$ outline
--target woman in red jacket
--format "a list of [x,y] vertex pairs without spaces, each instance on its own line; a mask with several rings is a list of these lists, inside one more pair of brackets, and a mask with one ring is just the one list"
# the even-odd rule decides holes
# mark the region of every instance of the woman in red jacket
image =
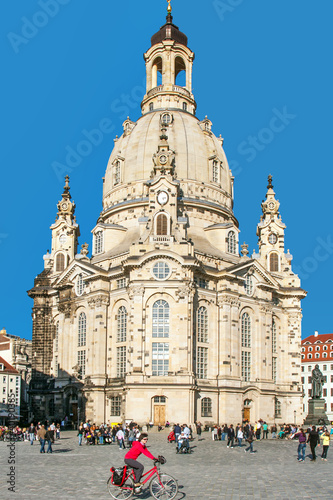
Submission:
[[140,480],[143,473],[144,467],[141,463],[136,460],[142,453],[153,460],[159,460],[153,456],[148,450],[146,446],[148,439],[148,433],[141,433],[138,441],[134,441],[132,446],[124,458],[125,464],[132,468],[134,472],[135,478],[135,487],[138,488],[141,486]]

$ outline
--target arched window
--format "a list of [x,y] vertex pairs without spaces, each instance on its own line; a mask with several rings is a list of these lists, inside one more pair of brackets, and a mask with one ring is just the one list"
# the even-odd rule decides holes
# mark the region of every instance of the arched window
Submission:
[[251,276],[247,274],[244,285],[246,294],[250,296],[253,294],[254,289],[253,280]]
[[206,307],[201,306],[198,310],[197,317],[197,334],[198,342],[208,343],[208,315]]
[[279,270],[279,257],[277,253],[271,253],[269,257],[270,267],[270,271],[273,272],[278,272]]
[[275,416],[276,418],[280,418],[281,416],[281,402],[277,399],[275,399]]
[[65,257],[63,253],[58,253],[56,257],[56,272],[62,272],[65,268]]
[[153,111],[154,109],[154,104],[152,101],[149,105],[149,111]]
[[211,398],[206,398],[208,397],[201,399],[201,416],[204,417],[212,417],[212,402]]
[[55,329],[55,339],[54,348],[55,352],[58,352],[59,336],[59,321],[57,321]]
[[113,170],[114,178],[114,185],[116,185],[120,183],[121,181],[121,166],[120,161],[117,160],[114,164]]
[[165,214],[161,213],[163,214],[158,214],[156,220],[156,235],[168,235],[168,218]]
[[124,342],[126,341],[127,331],[127,311],[125,307],[121,306],[118,310],[117,317],[117,342]]
[[170,315],[169,304],[164,300],[159,300],[154,303],[153,308],[153,337],[169,337],[169,313]]
[[86,345],[86,315],[83,311],[81,314],[80,312],[78,323],[78,346],[81,347]]
[[162,59],[161,57],[157,57],[154,61],[152,67],[152,88],[154,88],[160,85],[162,85],[162,80],[163,64]]
[[77,278],[76,285],[76,292],[77,296],[81,296],[83,294],[85,287],[85,283],[84,283],[82,274],[79,274]]
[[188,110],[188,106],[186,102],[183,102],[183,110],[186,111]]
[[184,61],[181,57],[176,57],[175,62],[175,84],[179,86],[186,87],[186,65]]
[[236,236],[234,232],[235,231],[229,231],[227,239],[227,251],[232,254],[236,254]]
[[95,247],[94,252],[95,254],[99,254],[103,252],[103,232],[104,231],[100,230],[95,233]]
[[277,331],[275,319],[273,317],[272,324],[272,353],[276,353],[277,351]]
[[248,313],[243,313],[241,320],[241,325],[242,343],[242,347],[250,348],[251,346],[251,319]]

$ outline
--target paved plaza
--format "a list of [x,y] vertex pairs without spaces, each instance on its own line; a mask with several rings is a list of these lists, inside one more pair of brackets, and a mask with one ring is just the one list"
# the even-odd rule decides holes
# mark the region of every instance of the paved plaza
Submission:
[[[149,448],[154,455],[163,454],[168,462],[161,468],[178,480],[179,488],[177,500],[257,499],[333,499],[333,446],[328,450],[328,462],[320,460],[321,446],[318,450],[319,456],[315,463],[309,461],[310,449],[307,445],[306,461],[301,463],[297,462],[297,442],[271,440],[254,442],[255,454],[244,453],[245,446],[241,449],[227,449],[226,442],[212,442],[210,433],[205,432],[198,441],[197,435],[191,445],[193,451],[192,455],[176,455],[175,444],[167,444],[167,433],[153,433],[149,435]],[[63,432],[61,441],[55,441],[53,454],[39,454],[39,443],[19,442],[15,444],[15,470],[16,482],[15,493],[8,491],[6,474],[10,471],[8,462],[9,450],[6,443],[0,441],[0,499],[23,499],[50,498],[92,500],[110,500],[106,485],[111,465],[122,465],[125,450],[120,451],[117,445],[78,446],[76,431]],[[143,500],[150,499],[149,489],[145,488],[141,494],[134,497]],[[144,456],[142,461],[145,465],[145,472],[152,466],[152,462]]]

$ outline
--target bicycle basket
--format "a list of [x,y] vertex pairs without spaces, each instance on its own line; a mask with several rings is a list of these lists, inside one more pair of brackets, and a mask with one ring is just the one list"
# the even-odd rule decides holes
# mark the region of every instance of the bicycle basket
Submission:
[[158,456],[158,461],[159,459],[160,464],[165,464],[166,462],[166,458],[162,456]]
[[113,467],[109,470],[112,472],[111,483],[117,486],[122,486],[123,482],[124,483],[126,476],[127,468],[125,465],[124,467],[120,467],[116,468]]

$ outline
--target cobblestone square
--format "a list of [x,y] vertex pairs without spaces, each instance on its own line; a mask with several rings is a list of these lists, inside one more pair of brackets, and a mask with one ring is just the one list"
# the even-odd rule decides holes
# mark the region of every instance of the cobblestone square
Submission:
[[[255,454],[244,453],[245,446],[228,449],[226,441],[212,441],[210,433],[204,432],[199,440],[197,436],[191,444],[192,454],[176,454],[175,445],[167,443],[167,432],[156,433],[150,432],[148,445],[152,453],[165,455],[167,461],[162,470],[177,478],[179,486],[178,500],[215,500],[265,499],[271,498],[284,500],[295,499],[333,499],[333,453],[329,449],[327,462],[320,460],[321,448],[317,448],[319,457],[315,463],[310,461],[310,447],[306,448],[306,461],[299,463],[297,459],[297,442],[289,441],[266,440],[254,443]],[[38,441],[32,447],[29,442],[18,442],[15,446],[15,493],[8,491],[7,476],[10,470],[8,462],[9,450],[6,442],[0,442],[0,468],[1,474],[0,499],[22,499],[51,498],[93,500],[106,500],[111,498],[106,487],[110,467],[122,465],[126,450],[120,451],[117,445],[78,446],[76,431],[62,432],[60,440],[55,442],[52,454],[40,454]],[[151,499],[149,489],[145,488],[140,495],[133,497],[144,500]],[[142,460],[146,471],[152,466],[152,462],[144,456]]]

